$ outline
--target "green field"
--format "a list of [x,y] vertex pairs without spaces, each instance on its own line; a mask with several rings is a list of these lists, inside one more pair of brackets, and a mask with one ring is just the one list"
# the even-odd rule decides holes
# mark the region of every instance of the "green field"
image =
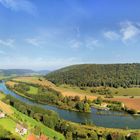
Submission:
[[11,119],[8,117],[7,117],[5,118],[0,119],[0,125],[4,127],[3,128],[13,133],[14,135],[15,133],[16,122]]
[[[116,88],[110,88],[114,96],[140,96],[140,88],[125,88],[127,89],[123,88],[119,88],[115,89]],[[114,94],[117,92],[118,92],[118,94]]]
[[37,127],[36,126],[40,128],[41,128],[41,132],[50,138],[54,139],[53,138],[54,136],[58,138],[59,139],[63,140],[65,139],[63,135],[47,127],[41,123],[23,114],[19,112],[15,109],[13,107],[13,109],[15,113],[12,117],[8,117],[0,119],[0,126],[1,126],[5,129],[16,135],[20,136],[19,134],[15,132],[16,125],[17,123],[15,122],[20,122],[24,123],[28,125],[28,134],[22,137],[23,140],[25,140],[30,133],[32,133],[33,128]]
[[37,94],[38,92],[38,88],[33,86],[30,86],[30,90],[27,92],[30,94]]
[[15,109],[14,108],[15,113],[14,118],[19,118],[17,119],[23,121],[21,122],[26,122],[26,123],[28,126],[30,132],[32,129],[33,128],[36,126],[40,127],[42,132],[47,136],[51,138],[53,138],[55,136],[59,139],[65,140],[63,139],[65,139],[63,135],[47,127],[40,122],[37,121],[19,112]]
[[[36,126],[40,128],[41,128],[41,132],[50,138],[53,138],[54,136],[58,138],[58,140],[65,140],[64,136],[61,134],[55,131],[54,130],[47,127],[40,122],[36,121],[35,119],[31,118],[26,115],[23,114],[15,109],[16,108],[10,107],[10,108],[14,113],[9,116],[8,116],[4,118],[0,119],[0,126],[1,126],[12,133],[19,136],[16,132],[15,134],[15,129],[17,122],[21,122],[26,124],[27,126],[28,124],[28,135],[26,135],[21,139],[25,140],[27,137],[32,131]],[[4,98],[5,96],[4,94],[0,93],[0,100]],[[5,105],[9,106],[6,104],[5,104]],[[2,108],[0,108],[0,109],[4,109]],[[1,102],[4,104],[2,101]]]
[[[130,88],[121,88],[123,87],[118,88],[114,88],[108,87],[108,89],[110,89],[112,93],[113,96],[140,96],[140,88],[136,87]],[[85,89],[83,89],[83,90],[78,87],[75,86],[65,85],[64,84],[62,85],[57,86],[61,89],[65,89],[73,92],[77,92],[83,94],[98,96],[100,95],[97,93],[91,93],[91,91],[89,91],[93,88],[91,87],[85,87]],[[97,89],[99,88],[103,88],[101,87],[97,87]]]

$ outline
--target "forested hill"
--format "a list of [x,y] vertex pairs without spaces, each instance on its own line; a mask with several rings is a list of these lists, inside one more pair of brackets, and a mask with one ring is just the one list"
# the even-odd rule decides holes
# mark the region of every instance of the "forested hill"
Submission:
[[129,87],[132,85],[140,85],[140,64],[82,64],[80,65],[75,65],[63,68],[59,70],[52,72],[47,75],[46,74],[46,78],[56,84],[68,84],[80,86],[103,86],[118,87],[122,86],[123,87]]

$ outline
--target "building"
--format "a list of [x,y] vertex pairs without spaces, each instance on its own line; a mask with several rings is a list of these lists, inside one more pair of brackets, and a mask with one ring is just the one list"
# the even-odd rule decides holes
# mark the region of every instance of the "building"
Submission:
[[42,134],[39,136],[35,136],[34,134],[30,134],[27,139],[28,140],[48,140],[50,139],[46,136]]
[[37,138],[34,134],[30,134],[27,139],[28,140],[37,140]]
[[15,132],[19,133],[22,137],[24,135],[27,134],[27,127],[24,126],[20,124],[17,124],[15,130]]
[[5,117],[5,113],[1,112],[0,113],[0,118],[4,118]]

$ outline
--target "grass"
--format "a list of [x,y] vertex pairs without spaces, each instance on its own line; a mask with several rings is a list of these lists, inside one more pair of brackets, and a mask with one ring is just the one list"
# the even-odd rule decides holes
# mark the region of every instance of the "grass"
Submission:
[[38,88],[33,86],[30,86],[30,90],[27,92],[30,94],[37,94],[38,92]]
[[[11,80],[14,80],[12,81],[20,82],[24,82],[28,83],[37,84],[41,86],[45,86],[53,89],[61,93],[62,95],[67,96],[75,96],[77,95],[82,99],[86,98],[84,97],[87,96],[87,98],[91,99],[95,99],[95,98],[94,96],[90,94],[90,95],[85,92],[84,91],[82,95],[81,92],[76,92],[78,91],[68,89],[66,88],[62,88],[55,85],[49,81],[41,77],[42,78],[36,77],[17,77]],[[8,85],[8,82],[7,83]]]
[[[121,88],[123,87],[118,88],[114,88],[108,87],[108,89],[110,89],[112,93],[113,96],[140,96],[140,88],[136,87],[130,88]],[[81,90],[79,87],[67,85],[59,85],[58,87],[62,89],[62,90],[67,89],[67,90],[83,94],[87,93],[85,94],[90,95],[100,96],[99,95],[98,93],[92,93],[89,91],[93,88],[91,87],[86,87],[85,90]],[[100,88],[102,87],[98,87],[96,88]],[[118,92],[117,94],[115,93]]]
[[[140,96],[140,88],[135,88],[137,87],[133,88],[125,88],[127,89],[123,88],[119,88],[115,89],[116,88],[110,88],[114,96]],[[118,91],[118,94],[115,94],[116,91]]]
[[[88,99],[92,100],[97,98],[97,96],[101,96],[100,94],[96,93],[91,93],[91,91],[92,87],[87,87],[84,89],[80,89],[79,87],[67,85],[63,84],[64,85],[59,85],[57,86],[52,83],[48,81],[43,78],[42,77],[40,81],[39,79],[41,78],[37,77],[18,77],[13,79],[16,81],[20,81],[29,83],[38,84],[42,86],[48,86],[62,93],[62,95],[67,96],[76,96],[76,95],[80,97],[81,99],[85,98],[85,95]],[[140,88],[136,87],[130,88],[123,88],[119,87],[121,88],[108,88],[112,91],[112,95],[115,97],[111,100],[116,100],[122,102],[128,107],[134,109],[140,110]],[[132,96],[136,97],[133,99],[128,99]],[[103,88],[101,87],[96,87],[99,88]],[[102,96],[104,97],[103,94]]]
[[17,75],[12,74],[14,75],[11,75],[7,76],[0,74],[0,80],[9,79],[9,78],[13,78]]
[[15,109],[13,107],[13,109],[15,113],[14,118],[17,118],[18,116],[18,120],[22,120],[21,121],[26,123],[27,124],[29,129],[29,134],[33,127],[34,128],[35,126],[39,126],[40,127],[42,132],[47,136],[51,138],[55,137],[54,136],[58,138],[59,139],[64,140],[65,139],[63,135],[47,127],[40,122],[37,121],[29,117],[28,116],[21,113]]
[[32,129],[36,127],[34,126],[37,126],[41,128],[41,132],[47,136],[51,139],[55,138],[54,137],[54,136],[58,138],[58,140],[65,140],[64,136],[61,134],[47,127],[40,122],[37,121],[19,112],[15,109],[13,108],[14,113],[15,114],[10,117],[8,117],[0,119],[0,125],[5,129],[16,135],[20,136],[19,134],[15,132],[15,130],[17,122],[21,122],[27,124],[28,126],[28,134],[24,136],[20,137],[24,140],[26,140],[28,135],[31,133],[32,133]]
[[11,106],[8,105],[1,101],[5,96],[4,94],[0,92],[0,110],[1,110],[6,113],[6,114],[11,115],[14,113],[12,109],[11,110]]
[[6,95],[0,92],[0,100],[4,98],[5,96]]
[[[4,111],[8,116],[5,118],[0,119],[0,125],[4,127],[7,130],[16,135],[18,134],[16,133],[15,132],[16,122],[19,122],[20,121],[28,125],[28,134],[30,134],[32,129],[36,126],[39,126],[41,129],[42,133],[43,133],[50,138],[53,139],[54,135],[56,138],[57,136],[59,140],[62,139],[60,140],[65,140],[64,136],[61,134],[55,131],[54,130],[47,127],[40,122],[37,121],[32,118],[31,118],[26,115],[25,115],[18,111],[14,108],[8,105],[1,101],[5,96],[4,94],[0,93],[0,110]],[[23,140],[26,140],[28,135],[24,135],[26,136],[22,137]]]
[[7,117],[5,118],[0,119],[0,125],[4,127],[3,128],[9,131],[14,134],[16,134],[15,130],[16,124],[16,122],[11,119],[12,118]]

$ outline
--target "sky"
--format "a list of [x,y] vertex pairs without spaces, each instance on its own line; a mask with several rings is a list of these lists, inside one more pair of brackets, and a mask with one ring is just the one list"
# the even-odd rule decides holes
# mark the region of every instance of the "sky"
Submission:
[[51,70],[57,69],[66,66],[75,64],[92,63],[106,64],[111,63],[140,63],[140,7],[140,0],[0,0],[0,69],[11,69],[15,68],[40,70],[44,69]]

